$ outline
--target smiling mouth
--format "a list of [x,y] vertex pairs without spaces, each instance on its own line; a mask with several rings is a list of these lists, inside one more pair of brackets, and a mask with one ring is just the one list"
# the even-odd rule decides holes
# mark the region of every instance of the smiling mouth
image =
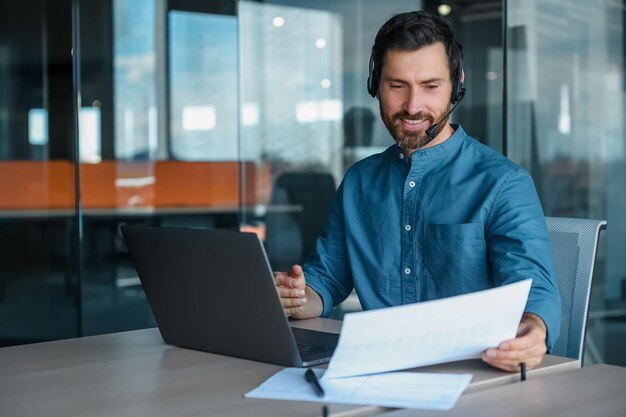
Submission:
[[410,124],[419,124],[425,121],[425,119],[415,120],[407,119],[403,119],[402,118],[403,122]]
[[424,118],[419,120],[411,119],[400,118],[402,129],[406,131],[415,132],[423,130],[428,127],[428,119]]

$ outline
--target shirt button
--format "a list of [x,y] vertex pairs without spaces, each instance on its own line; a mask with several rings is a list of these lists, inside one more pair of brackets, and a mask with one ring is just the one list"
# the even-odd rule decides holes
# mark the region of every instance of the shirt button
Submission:
[[405,227],[406,232],[407,231],[410,231],[411,229],[411,225],[407,224]]
[[411,269],[409,268],[405,268],[405,269],[404,271],[406,275],[409,275],[411,273]]
[[409,185],[410,185],[411,188],[415,187],[416,183],[414,181],[410,181]]
[[399,156],[400,159],[404,159],[404,154],[402,153],[400,153]]

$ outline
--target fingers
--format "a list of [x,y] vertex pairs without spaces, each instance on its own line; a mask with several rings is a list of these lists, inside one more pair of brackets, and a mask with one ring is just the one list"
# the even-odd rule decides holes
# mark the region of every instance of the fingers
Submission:
[[507,371],[514,372],[519,371],[519,363],[524,362],[529,370],[537,366],[541,361],[547,349],[545,343],[545,339],[538,336],[531,331],[525,335],[511,340],[509,340],[501,343],[498,348],[487,349],[482,355],[482,360],[493,366]]
[[546,351],[545,345],[537,345],[525,350],[514,350],[508,351],[500,349],[487,349],[482,356],[484,361],[494,365],[499,364],[511,363],[518,364],[521,362],[528,362],[534,359],[541,359]]
[[305,279],[304,274],[302,268],[298,265],[294,265],[288,273],[282,272],[275,272],[274,274],[277,286],[282,287],[294,287],[305,288]]
[[302,306],[298,307],[288,308],[284,308],[285,313],[287,317],[298,313],[302,311],[304,307]]
[[525,313],[518,329],[516,338],[504,341],[496,348],[488,349],[482,354],[482,360],[493,366],[507,371],[514,372],[519,371],[519,364],[523,361],[526,365],[527,369],[531,369],[540,364],[547,350],[546,343],[546,328],[541,318],[531,313]]
[[300,288],[293,288],[279,287],[278,290],[279,294],[281,298],[299,298],[304,297],[306,293],[304,289]]
[[303,270],[301,266],[297,264],[294,264],[292,267],[291,272],[291,276],[297,278],[304,277],[303,272]]
[[524,362],[526,365],[527,371],[534,368],[541,363],[544,353],[532,353],[528,352],[516,356],[500,357],[498,350],[488,350],[483,352],[482,359],[487,363],[495,367],[511,372],[518,372],[520,369],[520,363]]
[[297,298],[289,297],[281,297],[281,302],[284,308],[290,307],[294,307],[303,306],[305,305],[307,301],[306,297],[295,297]]
[[482,359],[487,363],[497,368],[510,372],[520,372],[520,363],[523,362],[526,364],[526,369],[530,370],[534,368],[540,364],[543,358],[543,355],[527,358],[523,360],[506,360],[494,359],[486,357],[484,352]]
[[293,278],[283,273],[275,273],[276,282],[277,286],[281,287],[300,288],[304,288],[305,284],[304,278]]
[[274,274],[277,287],[281,302],[286,315],[289,316],[302,312],[307,301],[305,289],[306,285],[304,274],[301,265],[293,265],[289,272],[275,272]]
[[531,333],[526,334],[522,336],[519,336],[514,339],[507,340],[501,343],[498,347],[500,350],[507,351],[515,351],[526,350],[531,348],[536,345],[541,343],[546,338],[541,335],[536,333]]
[[285,313],[288,317],[303,311],[305,305],[307,301],[306,297],[294,298],[287,297],[285,298],[281,297],[281,302]]

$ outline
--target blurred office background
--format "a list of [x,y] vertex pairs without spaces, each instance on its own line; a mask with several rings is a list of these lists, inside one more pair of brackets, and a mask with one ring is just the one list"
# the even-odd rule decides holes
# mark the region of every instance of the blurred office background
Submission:
[[[378,27],[394,13],[422,9],[443,15],[450,21],[464,47],[467,96],[452,117],[472,135],[524,166],[535,180],[547,216],[608,219],[608,230],[602,234],[596,263],[586,354],[587,363],[602,362],[626,365],[626,255],[625,22],[625,0],[458,0],[454,1],[378,0],[7,0],[0,3],[0,346],[155,326],[150,311],[119,231],[120,223],[253,230],[263,237],[273,269],[304,260],[323,224],[329,202],[346,169],[357,160],[387,148],[392,142],[379,117],[378,102],[367,95],[365,84],[370,49]],[[351,299],[335,315],[359,306]]]

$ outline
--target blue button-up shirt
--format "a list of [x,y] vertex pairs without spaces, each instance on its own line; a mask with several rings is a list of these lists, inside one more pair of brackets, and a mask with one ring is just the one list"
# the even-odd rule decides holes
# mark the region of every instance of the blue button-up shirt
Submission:
[[532,179],[521,167],[470,137],[458,125],[454,134],[441,144],[414,152],[410,160],[395,144],[383,152],[358,162],[347,172],[332,204],[326,229],[317,240],[315,249],[303,267],[308,285],[321,296],[324,306],[322,316],[329,316],[333,307],[345,299],[354,287],[364,309],[373,309],[436,299],[482,290],[528,278],[534,279],[525,311],[535,313],[543,319],[548,329],[547,345],[549,350],[558,336],[560,328],[560,300],[555,278],[551,248],[544,216]]

